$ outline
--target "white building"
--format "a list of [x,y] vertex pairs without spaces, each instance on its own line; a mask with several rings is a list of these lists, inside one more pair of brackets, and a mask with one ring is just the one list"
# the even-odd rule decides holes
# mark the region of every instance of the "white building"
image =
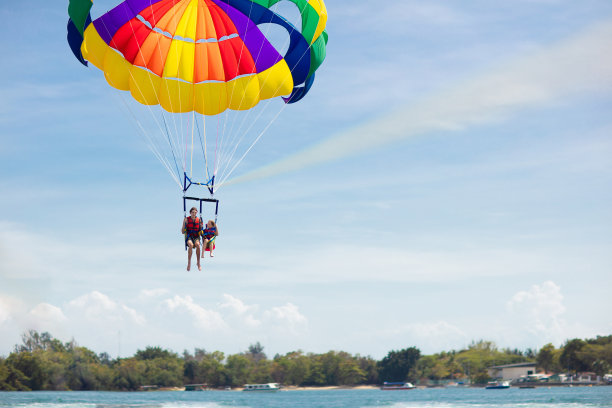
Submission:
[[489,377],[494,379],[509,380],[517,379],[521,377],[526,377],[532,375],[536,373],[536,363],[518,363],[514,364],[495,366],[487,368],[488,373]]

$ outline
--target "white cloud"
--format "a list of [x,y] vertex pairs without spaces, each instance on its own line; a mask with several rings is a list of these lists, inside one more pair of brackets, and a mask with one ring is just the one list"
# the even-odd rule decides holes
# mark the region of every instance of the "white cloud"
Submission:
[[0,294],[0,327],[5,323],[13,320],[14,316],[23,313],[24,305],[22,301],[13,297]]
[[98,322],[98,324],[103,322],[108,323],[133,323],[139,325],[143,325],[147,322],[144,316],[133,309],[125,305],[117,303],[106,295],[97,291],[94,291],[88,294],[83,295],[69,302],[67,308],[71,316],[75,317],[84,318],[88,321]]
[[186,313],[193,318],[194,323],[198,328],[209,330],[224,329],[226,328],[226,324],[221,316],[218,312],[212,310],[208,310],[196,303],[190,295],[184,296],[175,295],[174,297],[167,299],[162,303],[172,312]]
[[551,281],[547,281],[540,285],[533,285],[529,290],[517,292],[506,304],[507,311],[512,315],[519,317],[523,322],[526,331],[540,337],[543,336],[549,336],[557,340],[563,337],[565,323],[562,317],[566,310],[563,304],[563,297],[560,286]]
[[256,305],[247,305],[239,299],[236,298],[228,294],[224,294],[223,297],[224,301],[219,305],[220,309],[230,310],[230,315],[238,319],[251,328],[255,328],[261,326],[261,321],[254,316],[260,308]]
[[307,330],[308,320],[304,315],[299,312],[299,307],[289,302],[282,306],[274,307],[264,312],[264,318],[276,326],[280,330],[285,330],[293,334],[301,333]]
[[64,314],[60,308],[50,304],[46,303],[40,303],[29,312],[30,316],[35,319],[40,321],[51,322],[63,322],[67,320],[66,316]]

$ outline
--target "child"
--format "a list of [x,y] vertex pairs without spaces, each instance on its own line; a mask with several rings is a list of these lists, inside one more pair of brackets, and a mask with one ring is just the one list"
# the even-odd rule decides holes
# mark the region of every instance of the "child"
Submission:
[[209,220],[206,225],[206,227],[203,231],[203,247],[202,256],[204,256],[204,251],[208,248],[210,253],[210,257],[214,257],[213,251],[214,247],[214,241],[216,236],[218,236],[218,232],[217,227],[215,221]]

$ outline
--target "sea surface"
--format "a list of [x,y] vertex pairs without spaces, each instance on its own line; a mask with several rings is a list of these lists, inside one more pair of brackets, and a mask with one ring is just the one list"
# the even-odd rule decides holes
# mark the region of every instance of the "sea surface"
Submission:
[[248,393],[236,391],[212,391],[184,392],[180,391],[122,392],[0,392],[0,407],[74,408],[208,408],[339,408],[383,407],[400,408],[487,408],[491,407],[510,408],[557,408],[612,407],[612,385],[598,387],[561,387],[526,389],[513,388],[502,390],[489,390],[473,388],[420,389],[401,391],[361,390],[327,390],[283,391],[275,393]]

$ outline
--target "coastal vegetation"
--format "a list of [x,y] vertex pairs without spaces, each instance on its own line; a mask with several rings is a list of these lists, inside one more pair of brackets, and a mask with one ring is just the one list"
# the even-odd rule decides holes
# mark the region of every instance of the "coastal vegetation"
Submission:
[[355,355],[342,351],[331,351],[321,354],[295,351],[269,359],[260,343],[253,344],[244,352],[227,356],[222,352],[196,348],[193,353],[185,351],[181,354],[159,347],[148,347],[127,358],[112,358],[106,353],[97,354],[73,341],[64,343],[48,334],[30,331],[22,336],[22,342],[6,357],[0,357],[0,390],[138,390],[142,386],[181,387],[185,384],[206,384],[211,387],[231,387],[251,383],[277,382],[285,385],[308,386],[335,386],[369,384],[378,384],[384,381],[409,381],[415,383],[433,383],[441,381],[464,381],[474,383],[484,383],[489,380],[486,367],[523,362],[535,362],[541,371],[572,373],[588,371],[601,375],[612,372],[612,336],[599,336],[594,339],[571,339],[558,348],[549,343],[539,350],[498,349],[492,341],[475,341],[465,349],[422,356],[420,349],[413,347],[390,351],[380,362],[368,356]]

